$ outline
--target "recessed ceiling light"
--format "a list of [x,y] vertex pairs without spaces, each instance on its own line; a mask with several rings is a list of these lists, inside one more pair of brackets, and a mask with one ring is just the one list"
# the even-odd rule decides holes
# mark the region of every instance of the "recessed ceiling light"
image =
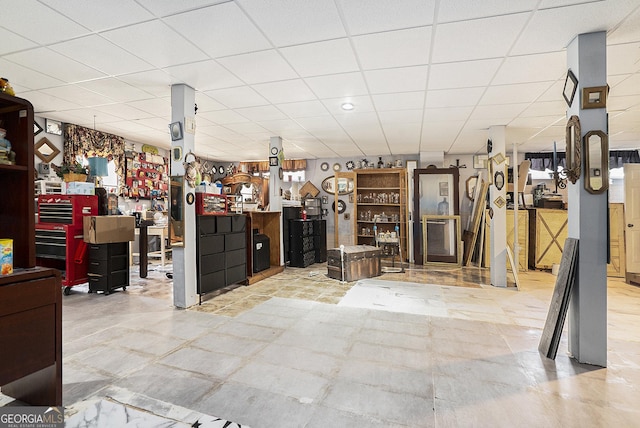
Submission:
[[343,106],[341,106],[343,110],[352,110],[354,109],[354,105],[353,104],[349,102],[346,102],[341,105]]

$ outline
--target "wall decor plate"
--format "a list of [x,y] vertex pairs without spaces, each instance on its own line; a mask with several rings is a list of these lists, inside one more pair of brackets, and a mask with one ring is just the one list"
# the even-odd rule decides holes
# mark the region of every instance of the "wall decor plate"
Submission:
[[271,150],[271,154],[273,155],[277,155],[279,150],[278,149],[277,147],[272,147]]
[[[343,214],[346,209],[346,204],[343,200],[339,199],[338,202],[337,206],[337,210],[338,214]],[[336,210],[336,204],[335,200],[332,204],[332,208],[335,213]]]
[[333,168],[333,170],[337,172],[338,171],[340,171],[341,167],[342,166],[338,163],[334,163]]
[[225,167],[221,165],[218,168],[218,173],[222,175],[223,174],[225,173]]
[[320,167],[322,171],[328,171],[329,168],[329,164],[327,162],[323,162]]
[[355,165],[354,161],[349,160],[348,162],[347,160],[346,167],[349,171],[350,170],[354,169]]
[[506,201],[505,200],[502,196],[498,196],[493,202],[496,207],[501,208],[505,206],[506,205]]

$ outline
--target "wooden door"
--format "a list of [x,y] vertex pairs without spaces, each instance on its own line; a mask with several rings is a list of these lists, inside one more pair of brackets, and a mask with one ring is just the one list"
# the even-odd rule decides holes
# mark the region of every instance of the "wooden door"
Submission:
[[630,273],[640,273],[640,164],[624,164],[625,199],[624,209],[625,215],[626,266],[626,271]]

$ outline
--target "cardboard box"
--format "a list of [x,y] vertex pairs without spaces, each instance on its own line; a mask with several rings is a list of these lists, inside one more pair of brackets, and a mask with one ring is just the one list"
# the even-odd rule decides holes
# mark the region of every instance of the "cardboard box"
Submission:
[[13,273],[13,239],[0,239],[0,275],[9,275]]
[[95,195],[95,184],[88,182],[69,182],[67,183],[63,183],[63,193],[71,195]]
[[106,216],[84,216],[83,221],[84,242],[97,244],[132,241],[135,239],[135,217],[131,216],[119,216],[110,215]]

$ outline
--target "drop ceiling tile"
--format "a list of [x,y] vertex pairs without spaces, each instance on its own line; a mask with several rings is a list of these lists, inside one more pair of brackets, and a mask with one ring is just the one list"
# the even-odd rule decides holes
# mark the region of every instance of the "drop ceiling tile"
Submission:
[[415,66],[413,67],[408,67],[380,70],[373,70],[364,72],[370,90],[372,94],[399,92],[407,92],[423,90],[426,88],[428,66]]
[[540,117],[555,116],[564,115],[567,108],[566,102],[562,99],[558,99],[557,101],[537,101],[526,108],[519,116],[524,118],[531,117]]
[[266,132],[265,128],[256,123],[250,122],[245,122],[247,123],[242,123],[228,124],[224,127],[231,130],[236,133],[244,135],[249,134],[253,134]]
[[272,48],[272,46],[259,30],[243,12],[234,1],[195,10],[165,18],[164,21],[187,39],[197,41],[198,45],[211,57],[215,58]]
[[315,134],[319,133],[323,135],[327,135],[324,133],[331,133],[331,135],[335,135],[337,133],[342,135],[344,131],[342,129],[335,119],[331,116],[322,116],[318,117],[313,117],[297,118],[296,121],[299,125],[306,129],[306,130],[311,131]]
[[135,101],[128,103],[128,105],[146,112],[158,117],[171,118],[171,102],[170,98],[153,98],[151,99]]
[[378,94],[372,95],[373,102],[377,111],[386,111],[422,108],[424,106],[425,96],[425,91],[415,91],[413,92],[407,92],[387,94]]
[[154,18],[154,16],[134,0],[118,1],[116,6],[111,2],[90,2],[79,0],[42,0],[42,2],[93,31],[97,32],[133,24]]
[[[213,99],[204,93],[200,92],[195,92],[195,101],[198,108],[198,112],[203,112],[221,110],[227,109],[224,105]],[[169,108],[170,106],[170,99],[169,97]]]
[[78,85],[90,90],[110,97],[119,102],[125,102],[148,99],[153,97],[152,95],[134,86],[133,86],[114,78],[107,78],[94,80],[87,82],[81,83]]
[[609,44],[616,43],[629,43],[638,41],[638,30],[640,27],[640,9],[636,9],[635,12],[626,16],[619,26],[618,26],[612,31],[608,31],[607,36],[607,41]]
[[436,122],[445,122],[450,121],[463,122],[468,119],[474,108],[470,106],[465,107],[434,108],[425,109],[424,114],[425,122],[431,123]]
[[[374,107],[370,97],[368,96],[348,96],[350,97],[335,98],[322,100],[322,102],[330,113],[335,115],[356,113],[375,111]],[[354,104],[354,110],[351,111],[343,110],[342,105],[347,102]]]
[[281,119],[286,119],[285,115],[274,107],[270,105],[264,106],[252,107],[236,109],[235,111],[250,120],[258,122]]
[[487,119],[492,119],[508,117],[517,117],[530,103],[518,103],[516,104],[488,105],[478,105],[468,119],[472,120]]
[[472,0],[462,0],[464,1],[446,2],[440,2],[438,12],[438,22],[440,23],[460,21],[504,15],[531,11],[537,7],[538,0],[495,0],[488,2],[479,2]]
[[319,116],[327,115],[329,114],[322,102],[315,100],[311,101],[307,101],[290,103],[278,104],[276,107],[287,115],[292,118],[299,118]]
[[239,134],[232,130],[227,128],[226,126],[204,126],[197,129],[198,134],[201,134],[217,138],[223,140],[233,137],[237,137]]
[[[558,116],[537,116],[535,117],[518,117],[514,119],[508,124],[508,128],[512,129],[521,128],[525,128],[542,129],[553,125],[558,122],[559,118]],[[561,117],[563,121],[565,117]]]
[[195,9],[199,9],[214,4],[226,2],[229,0],[182,0],[178,2],[170,0],[135,0],[139,3],[152,12],[155,16],[160,17],[168,16],[174,14]]
[[506,84],[548,81],[555,81],[566,76],[567,63],[566,52],[551,52],[553,53],[535,54],[531,55],[510,57],[506,58],[493,79],[492,85],[501,85]]
[[[133,120],[148,119],[154,117],[152,114],[123,103],[114,104],[98,106],[93,109],[96,111],[96,119],[99,120],[101,115],[100,113],[105,113],[111,116],[121,118],[119,119]],[[163,127],[169,124],[168,120],[163,120]]]
[[210,111],[206,112],[198,113],[198,116],[201,116],[217,124],[222,125],[236,123],[248,122],[249,120],[243,116],[232,110],[220,110],[218,111]]
[[242,55],[227,57],[219,59],[219,62],[230,71],[247,83],[251,84],[291,79],[298,77],[295,72],[282,58],[275,50],[269,50],[267,51],[255,52]]
[[481,105],[501,104],[524,103],[529,103],[536,100],[549,89],[553,82],[537,82],[535,83],[528,83],[509,85],[492,86],[487,89],[480,102]]
[[294,121],[290,119],[280,119],[276,120],[265,120],[257,122],[263,127],[269,131],[273,132],[292,131],[302,131],[306,132],[299,124]]
[[84,35],[90,33],[87,29],[61,14],[50,9],[46,5],[34,0],[22,0],[18,8],[17,5],[4,4],[2,15],[3,15],[2,26],[7,29],[39,44],[44,45]]
[[334,40],[300,45],[282,48],[278,50],[301,77],[324,75],[356,71],[359,69],[356,58],[354,54],[348,39],[344,38]]
[[184,83],[192,87],[198,91],[204,91],[241,85],[243,82],[216,62],[214,59],[204,61],[164,68],[163,70],[170,75],[176,80]]
[[421,132],[421,123],[404,123],[400,124],[396,123],[385,124],[383,121],[383,128],[387,141],[394,151],[401,150],[398,146],[405,145],[409,145],[416,149],[419,147]]
[[43,93],[68,101],[75,104],[79,104],[85,107],[107,104],[111,104],[116,102],[114,99],[79,86],[75,85],[65,85],[41,90]]
[[193,44],[177,33],[162,21],[155,20],[118,29],[107,31],[101,34],[106,38],[136,56],[160,68],[208,59],[204,53]]
[[0,69],[2,70],[3,76],[7,77],[13,86],[23,86],[35,90],[61,85],[65,85],[63,81],[46,75],[38,71],[33,70],[6,60],[0,57]]
[[90,35],[88,36],[63,42],[49,46],[53,50],[61,54],[71,58],[87,66],[98,70],[108,75],[113,75],[133,73],[152,69],[153,66],[103,38],[97,35]]
[[409,29],[358,36],[352,39],[360,64],[364,70],[420,65],[428,63],[431,38],[431,27],[420,27]]
[[428,91],[425,106],[427,108],[436,108],[455,107],[472,106],[476,105],[484,92],[485,88],[480,87],[478,88],[458,89],[432,90]]
[[289,80],[252,85],[254,86],[252,87],[273,104],[282,103],[305,101],[315,100],[317,98],[302,79],[295,79],[293,80]]
[[145,72],[135,73],[121,76],[117,76],[119,80],[143,90],[157,97],[164,97],[171,96],[171,85],[175,83],[180,83],[163,71],[159,70],[154,70]]
[[[567,47],[576,35],[606,30],[615,27],[629,12],[629,2],[621,7],[613,7],[610,1],[604,2],[591,2],[575,6],[571,6],[541,10],[536,12],[517,41],[512,50],[511,54],[515,55],[555,51],[560,51]],[[620,2],[621,5],[627,2]]]
[[39,48],[3,56],[5,59],[28,68],[42,72],[49,76],[63,81],[67,83],[71,83],[98,78],[105,77],[105,74],[84,65],[70,58],[64,56],[46,48]]
[[432,58],[433,63],[449,62],[502,57],[506,55],[522,28],[527,22],[528,14],[523,13],[504,16],[438,25],[435,37]]
[[565,77],[564,77],[551,85],[535,102],[555,102],[560,100],[566,103],[563,97],[563,92]]
[[363,34],[422,26],[433,24],[435,5],[435,0],[404,0],[400,2],[393,0],[379,0],[375,1],[365,0],[339,0],[339,5],[343,12],[349,33],[353,35]]
[[486,60],[480,60],[456,62],[443,64],[433,64],[430,69],[429,78],[429,89],[451,89],[469,87],[485,86],[490,83],[503,59],[488,59]]
[[338,74],[305,78],[305,80],[314,93],[321,99],[354,96],[367,94],[367,88],[361,73],[345,73]]
[[114,133],[119,136],[119,131],[132,132],[141,132],[151,129],[148,127],[143,125],[136,121],[123,120],[125,121],[112,122],[107,125],[104,125],[112,129],[116,130]]
[[277,46],[287,46],[337,38],[347,36],[342,24],[339,13],[333,0],[301,0],[282,2],[267,2],[260,0],[237,0],[244,11],[260,28],[266,34],[267,38]]
[[0,55],[3,55],[9,53],[21,51],[27,49],[34,48],[38,46],[37,44],[21,36],[11,32],[3,28],[0,28],[0,40],[4,41],[0,47]]
[[607,75],[612,75],[625,74],[638,72],[640,69],[640,43],[631,43],[633,44],[617,45],[608,45],[606,54],[607,58]]
[[616,85],[611,87],[611,94],[615,94],[615,96],[623,96],[636,95],[640,94],[640,73],[636,73]]
[[112,122],[122,121],[122,117],[114,116],[100,112],[92,108],[84,108],[80,109],[66,110],[64,116],[70,118],[66,121],[68,122],[93,128],[95,123],[97,127]]
[[267,105],[270,103],[253,89],[247,86],[240,86],[235,88],[219,89],[205,92],[205,94],[221,104],[233,109],[237,108],[258,106],[263,105]]
[[29,100],[33,105],[35,114],[45,114],[50,118],[50,112],[70,110],[80,108],[81,106],[75,103],[69,102],[64,100],[47,94],[41,91],[32,91],[19,95]]
[[415,123],[422,124],[423,114],[423,109],[412,109],[414,110],[390,111],[378,112],[378,115],[383,126],[390,126],[391,124],[395,124],[398,126],[402,126],[406,125],[410,123]]
[[611,117],[612,112],[618,111],[622,111],[627,110],[640,105],[640,95],[633,95],[631,96],[609,96],[607,99],[607,111]]

